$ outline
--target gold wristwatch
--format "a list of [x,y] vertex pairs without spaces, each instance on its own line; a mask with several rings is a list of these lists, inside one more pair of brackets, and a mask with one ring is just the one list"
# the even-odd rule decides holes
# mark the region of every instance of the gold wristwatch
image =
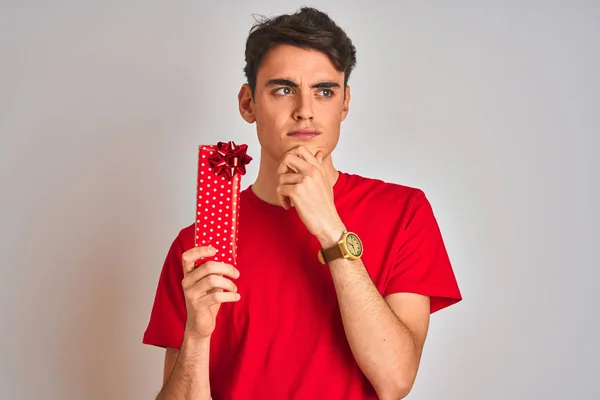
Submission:
[[318,259],[323,264],[328,264],[335,259],[342,258],[353,260],[361,258],[363,251],[363,246],[359,237],[354,232],[344,232],[340,240],[332,247],[325,249],[321,249],[318,253]]

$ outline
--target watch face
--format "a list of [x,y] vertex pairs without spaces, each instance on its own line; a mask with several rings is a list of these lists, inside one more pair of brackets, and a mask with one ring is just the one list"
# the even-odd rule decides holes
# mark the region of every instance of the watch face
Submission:
[[346,246],[348,250],[352,255],[356,257],[360,257],[362,254],[363,249],[362,248],[362,244],[360,240],[357,235],[351,233],[347,236],[346,241]]

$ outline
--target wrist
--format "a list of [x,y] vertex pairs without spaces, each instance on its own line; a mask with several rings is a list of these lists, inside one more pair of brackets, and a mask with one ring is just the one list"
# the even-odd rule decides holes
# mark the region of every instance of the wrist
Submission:
[[340,221],[329,226],[320,234],[316,236],[322,248],[325,249],[335,246],[338,243],[342,236],[347,230],[344,224]]
[[202,336],[197,334],[190,330],[186,329],[184,332],[182,343],[182,347],[186,347],[193,350],[199,351],[208,350],[210,346],[210,342],[211,336]]

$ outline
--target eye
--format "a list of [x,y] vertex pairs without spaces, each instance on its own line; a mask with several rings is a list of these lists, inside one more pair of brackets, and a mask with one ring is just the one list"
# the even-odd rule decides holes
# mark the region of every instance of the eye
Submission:
[[277,89],[272,93],[279,95],[285,95],[292,94],[292,90],[290,88],[286,87],[282,87],[282,88]]
[[319,91],[323,97],[330,97],[335,93],[330,89],[323,89]]

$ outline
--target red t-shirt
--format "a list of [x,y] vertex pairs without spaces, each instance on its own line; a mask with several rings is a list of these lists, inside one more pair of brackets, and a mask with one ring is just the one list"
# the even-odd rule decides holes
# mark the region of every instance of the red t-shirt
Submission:
[[[241,275],[235,282],[241,295],[241,301],[222,304],[211,340],[210,363],[210,382],[213,399],[339,399],[352,400],[377,399],[376,393],[354,359],[345,335],[334,286],[328,266],[320,264],[317,258],[320,243],[306,229],[294,209],[288,211],[260,200],[248,187],[241,194],[237,267]],[[334,188],[335,205],[347,229],[358,234],[364,245],[363,261],[375,285],[383,296],[398,292],[411,292],[431,296],[431,313],[461,301],[461,295],[432,208],[421,190],[341,172]],[[194,224],[182,229],[169,250],[160,277],[149,324],[142,343],[165,347],[180,348],[187,314],[181,285],[182,275],[181,254],[194,246]]]

